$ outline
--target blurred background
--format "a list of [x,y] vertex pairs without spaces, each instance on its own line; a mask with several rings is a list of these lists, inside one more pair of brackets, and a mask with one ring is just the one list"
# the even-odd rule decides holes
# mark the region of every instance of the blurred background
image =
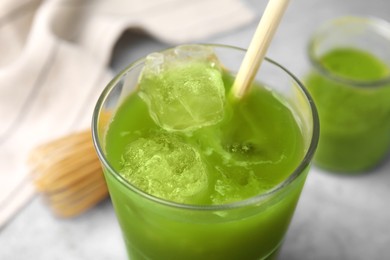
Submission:
[[[322,170],[314,166],[309,175],[280,256],[280,260],[377,260],[390,259],[390,156],[386,161],[372,171],[355,176],[336,175]],[[88,259],[126,259],[125,249],[110,200],[105,200],[89,211],[75,218],[64,219],[54,216],[41,198],[37,196],[6,225],[0,229],[0,259],[9,260],[38,259],[42,260],[61,259],[83,260]],[[300,78],[309,70],[309,63],[306,51],[308,40],[315,29],[330,19],[347,15],[373,16],[390,21],[390,1],[386,0],[326,0],[292,0],[269,49],[267,56],[277,61]],[[149,53],[172,46],[173,42],[168,41],[138,27],[126,30],[115,43],[109,57],[109,67],[114,74],[125,68],[128,64]],[[209,35],[193,39],[200,43],[215,43],[232,45],[244,48],[248,46],[267,1],[263,0],[241,0],[244,5],[256,16],[238,27],[220,32],[216,31]],[[218,12],[219,8],[214,8],[212,12]]]

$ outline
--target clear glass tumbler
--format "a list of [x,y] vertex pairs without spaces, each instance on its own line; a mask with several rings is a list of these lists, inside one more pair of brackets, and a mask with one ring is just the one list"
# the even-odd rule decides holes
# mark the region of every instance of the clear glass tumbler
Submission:
[[317,106],[321,124],[321,132],[319,144],[314,161],[317,165],[330,171],[348,173],[357,173],[367,171],[378,165],[388,154],[390,146],[390,24],[380,19],[361,17],[343,17],[328,22],[314,32],[309,44],[308,54],[312,67],[304,82],[311,94]]
[[[116,109],[127,96],[136,88],[139,75],[146,61],[142,59],[130,65],[111,81],[99,99],[93,117],[93,137],[96,149],[103,166],[106,180],[130,259],[170,259],[211,259],[215,260],[220,259],[274,259],[286,233],[306,178],[319,137],[319,123],[316,110],[312,100],[303,86],[289,71],[270,59],[266,59],[256,77],[258,81],[272,88],[274,92],[283,97],[295,115],[304,137],[304,156],[295,170],[291,171],[288,178],[270,191],[245,200],[222,205],[187,205],[164,200],[143,192],[126,181],[115,169],[107,158],[105,148],[105,132]],[[237,72],[246,50],[233,47],[217,45],[208,45],[213,48],[221,63],[233,73]]]

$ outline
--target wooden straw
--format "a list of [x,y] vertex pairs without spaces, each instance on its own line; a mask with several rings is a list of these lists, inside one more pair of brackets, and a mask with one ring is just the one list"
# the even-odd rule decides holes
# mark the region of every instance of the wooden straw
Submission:
[[249,46],[246,54],[239,70],[232,88],[232,94],[237,99],[241,99],[249,89],[252,82],[258,70],[276,30],[287,7],[289,0],[270,0],[267,5],[262,17],[258,25],[255,33]]

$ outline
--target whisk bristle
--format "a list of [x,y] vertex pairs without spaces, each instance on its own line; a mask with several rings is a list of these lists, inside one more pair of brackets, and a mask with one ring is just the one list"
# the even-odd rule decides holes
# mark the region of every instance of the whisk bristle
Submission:
[[32,167],[32,179],[38,191],[40,192],[55,214],[62,217],[70,217],[78,215],[84,212],[94,206],[102,200],[107,197],[108,193],[101,165],[94,149],[90,129],[85,131],[74,133],[39,146],[32,151],[29,159],[29,163]]

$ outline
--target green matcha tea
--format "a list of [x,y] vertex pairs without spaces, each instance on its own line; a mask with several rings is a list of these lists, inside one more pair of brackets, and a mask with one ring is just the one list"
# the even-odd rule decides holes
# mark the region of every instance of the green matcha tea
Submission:
[[[224,108],[224,118],[219,123],[189,132],[165,131],[152,120],[146,105],[136,92],[129,96],[117,111],[110,125],[106,138],[106,147],[107,157],[123,177],[143,191],[155,196],[181,203],[192,204],[224,204],[249,198],[268,191],[286,179],[289,175],[298,165],[304,154],[302,134],[290,109],[272,92],[263,87],[254,87],[250,93],[239,102],[233,103],[227,99]],[[231,83],[227,75],[223,83],[228,93]]]
[[389,149],[390,143],[390,67],[380,59],[368,52],[353,48],[336,48],[322,55],[316,62],[318,70],[313,72],[307,77],[306,84],[318,108],[321,126],[321,132],[318,150],[314,161],[320,166],[334,171],[349,172],[368,170],[376,165],[383,159]]

